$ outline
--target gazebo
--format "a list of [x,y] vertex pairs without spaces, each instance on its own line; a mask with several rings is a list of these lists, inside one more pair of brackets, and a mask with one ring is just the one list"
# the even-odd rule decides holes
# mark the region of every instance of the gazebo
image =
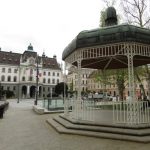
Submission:
[[[150,128],[149,108],[147,102],[137,101],[135,97],[134,78],[134,67],[150,64],[150,30],[145,28],[138,27],[133,25],[126,24],[122,24],[118,25],[117,22],[116,10],[112,7],[108,7],[106,12],[105,27],[100,28],[91,30],[87,30],[80,32],[64,50],[61,58],[65,61],[66,68],[68,64],[73,65],[76,69],[78,80],[77,97],[74,101],[72,106],[73,108],[71,114],[69,111],[69,102],[66,97],[64,113],[63,117],[67,120],[72,120],[73,123],[88,124],[96,124],[92,116],[94,115],[92,107],[90,109],[81,97],[81,68],[102,69],[102,70],[111,69],[128,68],[128,73],[129,91],[130,101],[119,102],[113,103],[113,111],[112,109],[113,117],[113,122],[110,124],[104,125],[108,127],[116,126],[122,128],[129,128],[133,129],[142,128]],[[150,142],[150,136],[148,140],[142,139],[142,141]],[[130,131],[126,133],[126,134],[130,134]],[[122,139],[127,139],[126,137]],[[139,140],[134,141],[140,141],[140,137]]]

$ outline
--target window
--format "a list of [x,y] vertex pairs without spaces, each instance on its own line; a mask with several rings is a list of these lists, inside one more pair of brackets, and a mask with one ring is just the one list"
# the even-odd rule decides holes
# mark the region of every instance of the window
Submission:
[[23,81],[25,81],[25,77],[23,75],[22,80]]
[[5,81],[5,77],[4,74],[1,78],[1,81]]
[[30,76],[29,79],[29,81],[32,81],[33,79],[34,78]]
[[46,75],[46,72],[43,72],[43,75]]
[[45,92],[45,87],[43,87],[43,92]]
[[55,79],[53,79],[52,82],[52,84],[55,84]]
[[57,85],[59,83],[59,79],[57,79]]
[[13,88],[14,92],[16,89],[16,87],[14,85]]
[[32,65],[35,63],[33,58],[30,58],[29,63]]
[[33,69],[30,69],[30,75],[33,75]]
[[59,73],[57,73],[58,78],[59,77]]
[[50,83],[50,79],[48,79],[48,83]]
[[7,87],[8,92],[10,89],[10,87]]
[[15,75],[14,77],[14,82],[18,81],[17,80],[17,77]]
[[55,72],[53,72],[53,76],[55,76]]
[[8,76],[7,81],[10,82],[11,80],[11,76]]
[[50,91],[50,87],[48,87],[48,91]]
[[46,83],[46,79],[44,77],[43,82],[44,83]]
[[14,69],[14,73],[17,73],[17,69]]
[[48,76],[50,76],[50,72],[48,72]]
[[9,68],[8,71],[8,73],[11,73],[11,68]]
[[2,68],[2,72],[5,73],[5,68]]

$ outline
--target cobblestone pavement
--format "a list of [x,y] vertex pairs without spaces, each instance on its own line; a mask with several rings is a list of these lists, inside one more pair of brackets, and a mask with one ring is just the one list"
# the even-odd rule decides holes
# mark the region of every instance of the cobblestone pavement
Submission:
[[150,144],[144,144],[140,143],[123,141],[106,139],[89,137],[74,135],[59,134],[51,127],[44,121],[47,119],[57,114],[38,115],[32,111],[32,109],[33,101],[26,100],[22,101],[18,104],[16,100],[9,100],[10,104],[10,106],[6,113],[4,114],[4,118],[0,120],[0,150],[135,150],[133,149],[140,150],[149,150],[150,148]]

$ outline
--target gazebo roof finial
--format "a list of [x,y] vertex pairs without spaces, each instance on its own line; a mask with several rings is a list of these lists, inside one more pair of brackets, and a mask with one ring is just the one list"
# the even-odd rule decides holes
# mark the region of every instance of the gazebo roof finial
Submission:
[[108,26],[117,25],[117,21],[118,23],[117,18],[116,11],[114,7],[108,7],[106,10],[106,14],[105,18],[106,16],[105,21],[105,26]]

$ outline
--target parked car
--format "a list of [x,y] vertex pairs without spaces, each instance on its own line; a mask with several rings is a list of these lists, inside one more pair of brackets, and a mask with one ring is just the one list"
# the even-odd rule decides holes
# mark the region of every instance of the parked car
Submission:
[[103,100],[107,100],[111,101],[112,100],[112,96],[108,93],[99,93],[91,94],[91,92],[88,96],[89,99],[93,99],[91,98],[96,99]]

